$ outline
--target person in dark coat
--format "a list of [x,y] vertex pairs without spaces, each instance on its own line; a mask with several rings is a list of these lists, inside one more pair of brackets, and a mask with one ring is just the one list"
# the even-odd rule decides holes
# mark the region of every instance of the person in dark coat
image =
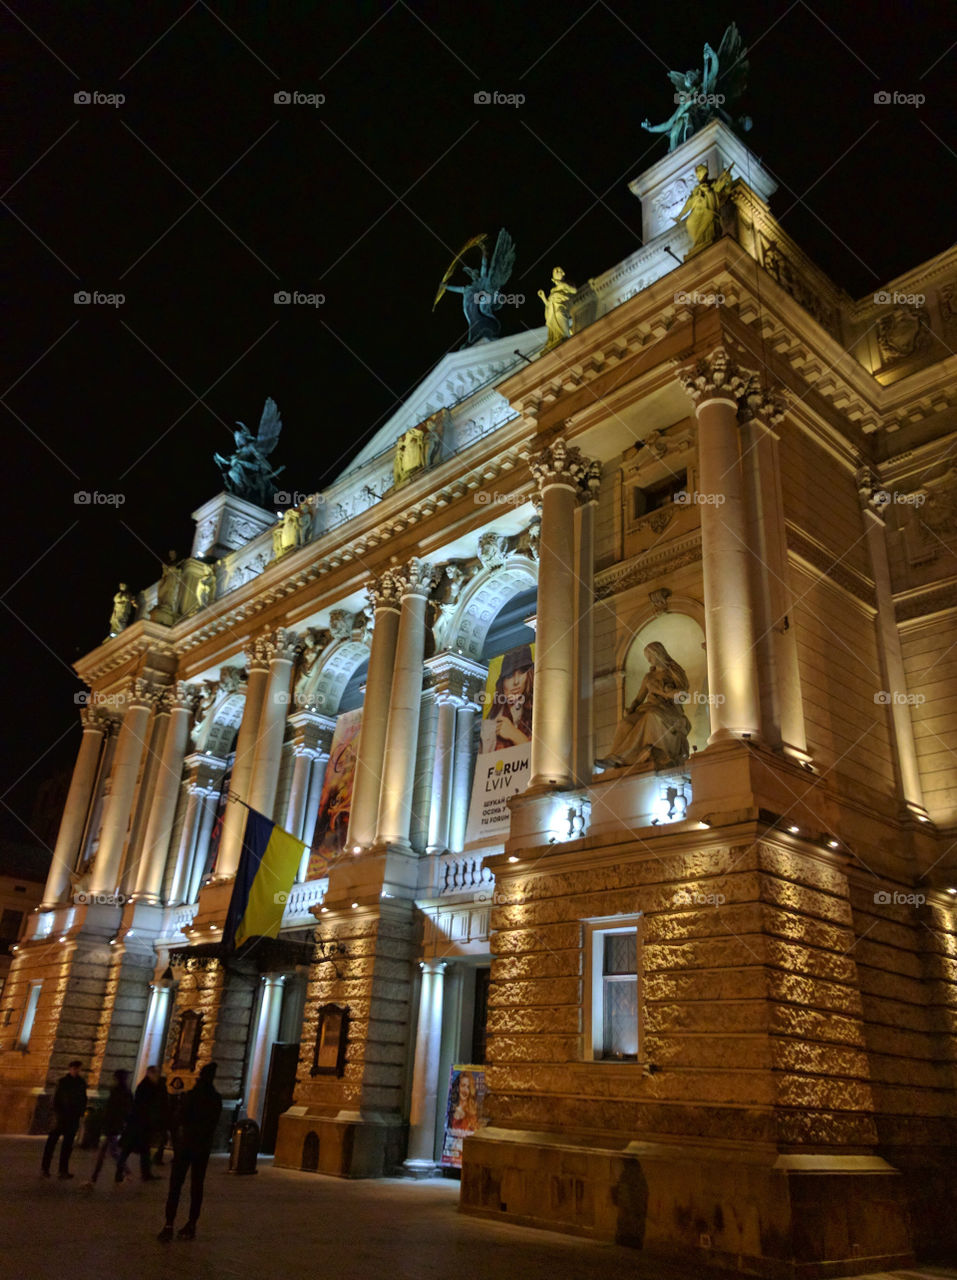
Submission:
[[196,1085],[186,1096],[177,1116],[173,1134],[174,1151],[166,1210],[166,1221],[157,1238],[162,1241],[171,1241],[181,1191],[187,1171],[191,1171],[190,1203],[189,1218],[178,1234],[180,1239],[193,1239],[203,1199],[204,1181],[213,1141],[222,1110],[222,1098],[214,1086],[217,1063],[211,1062],[202,1067]]
[[155,1120],[153,1131],[151,1137],[151,1144],[157,1148],[152,1162],[158,1166],[163,1166],[165,1149],[169,1139],[170,1119],[170,1104],[166,1076],[160,1075],[158,1079],[158,1089],[156,1097]]
[[154,1065],[148,1067],[134,1094],[132,1109],[122,1136],[115,1178],[115,1182],[122,1182],[126,1175],[126,1162],[130,1154],[135,1151],[139,1156],[142,1181],[154,1180],[156,1176],[150,1170],[150,1139],[156,1119],[159,1091],[159,1068]]
[[94,1187],[108,1153],[118,1160],[120,1149],[120,1137],[123,1132],[133,1107],[133,1095],[128,1085],[129,1072],[119,1069],[114,1072],[114,1082],[105,1104],[102,1121],[102,1137],[94,1168],[89,1182],[84,1185],[90,1190]]
[[43,1177],[49,1177],[52,1158],[58,1141],[62,1138],[59,1160],[59,1178],[68,1179],[74,1176],[69,1170],[69,1162],[77,1130],[87,1106],[86,1082],[80,1074],[82,1064],[78,1059],[69,1062],[68,1073],[59,1080],[53,1096],[53,1125],[43,1151],[41,1170]]

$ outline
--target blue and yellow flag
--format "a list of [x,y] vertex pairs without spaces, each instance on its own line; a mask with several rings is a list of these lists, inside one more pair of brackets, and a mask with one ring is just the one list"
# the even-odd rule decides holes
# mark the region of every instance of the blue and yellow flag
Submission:
[[278,937],[288,893],[294,883],[305,845],[259,812],[249,808],[240,859],[224,930],[223,941],[227,947],[239,947],[251,937]]

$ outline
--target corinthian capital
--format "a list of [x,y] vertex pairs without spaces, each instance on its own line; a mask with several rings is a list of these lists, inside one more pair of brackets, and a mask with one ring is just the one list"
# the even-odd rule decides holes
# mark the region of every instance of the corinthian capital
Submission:
[[530,455],[528,459],[529,467],[541,490],[556,484],[565,485],[577,489],[583,481],[586,481],[592,460],[584,456],[577,447],[568,445],[560,436],[539,452]]
[[760,378],[754,374],[739,401],[738,420],[742,423],[754,421],[760,422],[767,426],[776,427],[783,419],[786,409],[783,393],[773,392],[762,386]]
[[755,371],[738,365],[723,346],[719,346],[706,356],[700,358],[693,364],[678,371],[678,379],[697,405],[710,399],[719,398],[733,399],[736,403],[757,376]]
[[134,677],[129,680],[126,691],[126,702],[128,707],[152,707],[160,701],[161,691],[148,680],[140,677]]
[[296,655],[300,639],[294,631],[284,628],[278,628],[264,637],[264,646],[270,662],[277,660],[293,661]]
[[381,578],[372,580],[366,588],[373,610],[386,609],[399,610],[401,583],[397,578],[393,570],[386,570]]
[[435,568],[427,562],[413,556],[407,563],[393,571],[393,576],[398,583],[400,598],[413,594],[428,595],[435,584],[437,576]]
[[199,689],[195,686],[180,680],[165,696],[165,702],[170,710],[179,710],[192,711],[198,699]]

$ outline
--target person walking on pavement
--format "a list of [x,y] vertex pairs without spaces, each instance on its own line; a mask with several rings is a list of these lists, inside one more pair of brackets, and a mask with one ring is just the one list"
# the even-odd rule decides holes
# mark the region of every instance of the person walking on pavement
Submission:
[[95,1164],[89,1182],[83,1188],[92,1190],[100,1173],[107,1154],[119,1161],[120,1139],[133,1108],[133,1096],[128,1083],[129,1072],[119,1069],[114,1072],[114,1082],[107,1099],[103,1113],[102,1130],[102,1137]]
[[50,1167],[57,1142],[62,1138],[59,1160],[59,1178],[68,1180],[74,1176],[69,1170],[69,1163],[77,1130],[87,1106],[86,1082],[80,1074],[82,1064],[78,1059],[69,1062],[68,1073],[59,1080],[54,1093],[52,1104],[54,1121],[43,1151],[41,1170],[43,1177],[50,1177]]
[[142,1181],[156,1180],[156,1176],[150,1170],[150,1143],[152,1128],[156,1121],[156,1112],[159,1090],[159,1068],[151,1064],[147,1069],[134,1094],[132,1108],[122,1136],[115,1178],[116,1183],[122,1182],[126,1175],[126,1163],[130,1154],[135,1151],[139,1156]]
[[180,1239],[194,1239],[203,1198],[205,1176],[215,1132],[222,1110],[222,1098],[213,1085],[218,1064],[212,1062],[202,1066],[196,1085],[186,1096],[173,1131],[173,1145],[174,1151],[166,1210],[166,1223],[157,1236],[163,1242],[172,1240],[180,1195],[187,1171],[191,1171],[189,1218],[178,1234]]

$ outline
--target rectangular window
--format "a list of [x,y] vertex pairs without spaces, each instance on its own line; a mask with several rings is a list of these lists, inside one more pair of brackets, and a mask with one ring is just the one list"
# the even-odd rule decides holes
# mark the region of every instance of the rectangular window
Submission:
[[21,1024],[17,1047],[22,1050],[27,1049],[32,1032],[42,986],[42,982],[31,983]]
[[5,908],[0,916],[0,954],[10,954],[10,947],[17,941],[23,917],[23,912],[15,909]]
[[593,1060],[612,1061],[637,1061],[639,1050],[639,980],[640,970],[639,917],[613,923],[595,922],[589,926],[588,957],[590,972],[590,1015],[587,1022],[590,1034],[587,1056]]

